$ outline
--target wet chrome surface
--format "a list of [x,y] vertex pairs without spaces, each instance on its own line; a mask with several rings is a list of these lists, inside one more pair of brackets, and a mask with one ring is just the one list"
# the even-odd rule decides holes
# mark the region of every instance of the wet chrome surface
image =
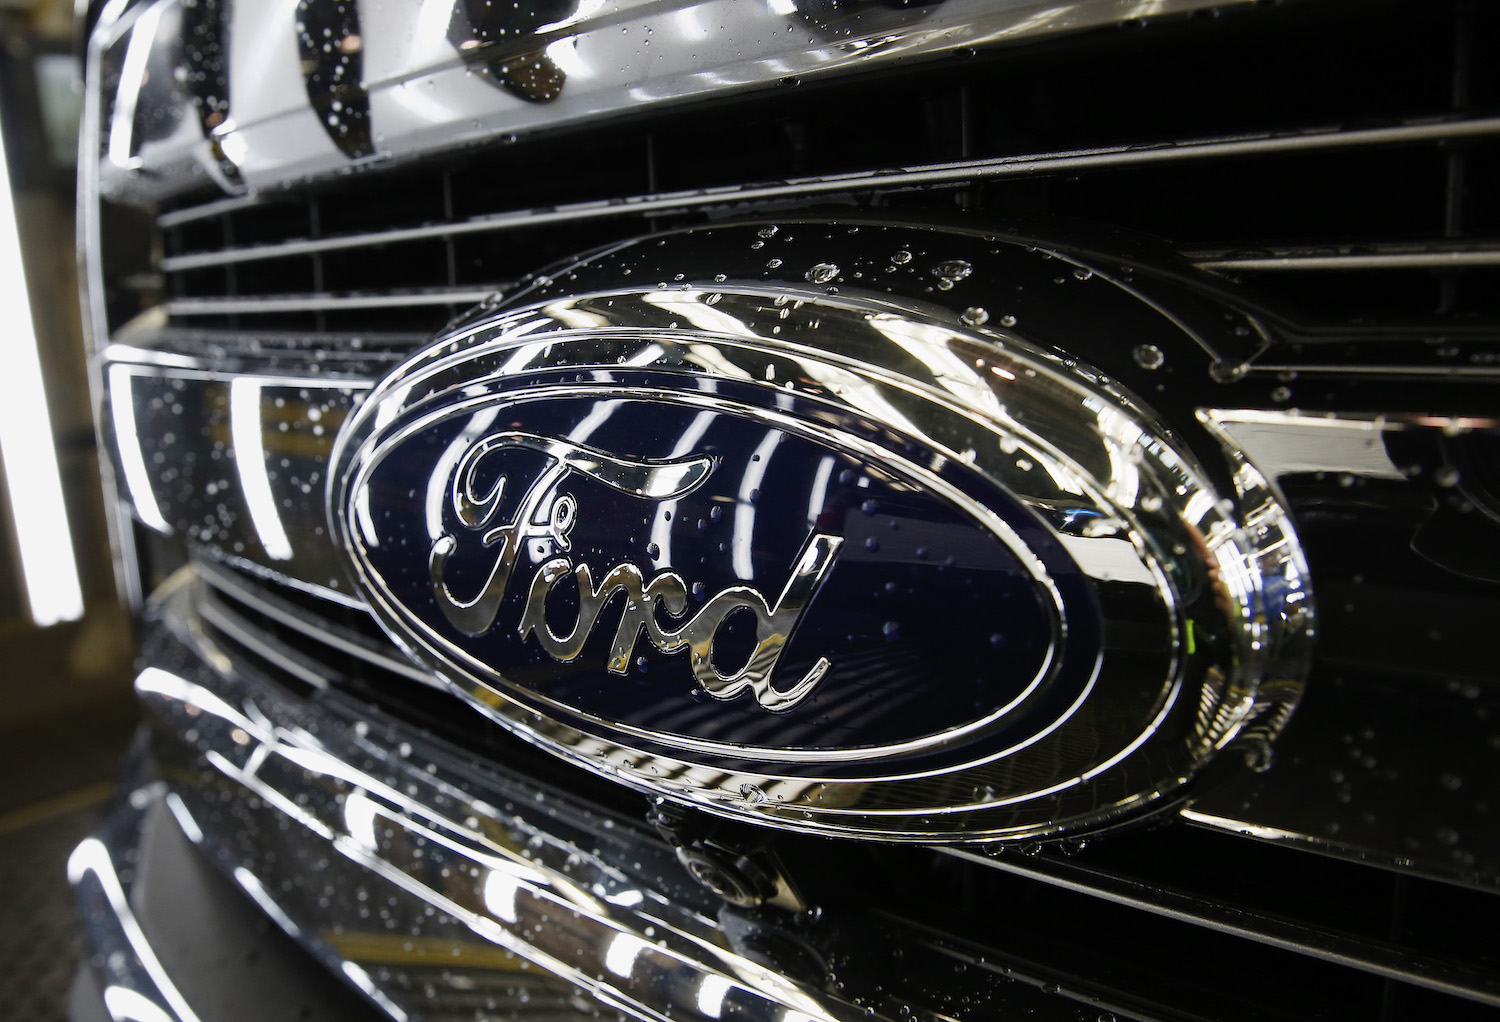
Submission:
[[[210,175],[228,190],[264,188],[345,169],[354,161],[386,161],[662,105],[792,82],[886,62],[948,56],[959,51],[1217,6],[1205,0],[1161,0],[986,3],[962,0],[906,8],[726,0],[697,4],[563,2],[523,10],[468,2],[287,4],[271,18],[254,5],[199,4],[193,16],[196,37],[185,47],[180,0],[158,0],[131,10],[107,36],[106,60],[121,75],[109,118],[117,143],[104,169],[103,192],[112,197],[149,200],[183,192]],[[225,77],[228,92],[209,105],[186,82]],[[136,123],[139,107],[179,128]],[[212,28],[213,46],[203,45],[204,28]]]
[[[1278,488],[1290,482],[1308,522],[1325,520],[1330,507],[1347,506],[1368,532],[1338,524],[1314,537],[1317,552],[1404,550],[1421,533],[1421,573],[1381,579],[1370,570],[1390,557],[1348,567],[1330,563],[1340,660],[1303,700],[1308,713],[1292,729],[1272,770],[1194,793],[1193,817],[1206,825],[1491,887],[1500,869],[1483,820],[1481,778],[1492,775],[1487,630],[1463,625],[1490,606],[1480,591],[1458,604],[1446,595],[1452,570],[1473,571],[1500,546],[1483,528],[1487,513],[1463,514],[1459,504],[1484,507],[1482,458],[1443,455],[1440,448],[1494,432],[1473,414],[1472,389],[1428,396],[1433,414],[1366,416],[1234,407],[1234,400],[1266,401],[1265,388],[1213,368],[1250,360],[1257,350],[1254,327],[1225,322],[1149,277],[1144,262],[1131,262],[1137,287],[1165,296],[1193,334],[1156,338],[1157,357],[1144,359],[1136,344],[1120,345],[1101,324],[1118,322],[1119,308],[1091,315],[1109,292],[1055,255],[1010,296],[973,274],[943,294],[969,310],[971,286],[1005,299],[1003,309],[982,300],[992,323],[1011,314],[1027,329],[1051,321],[1053,334],[1079,339],[1080,353],[1181,422],[1194,421],[1195,409],[1216,399],[1223,410],[1204,414]],[[154,512],[180,536],[193,528],[198,555],[224,561],[346,604],[354,600],[328,538],[294,523],[316,523],[322,513],[320,487],[305,485],[327,455],[327,425],[348,414],[354,394],[388,370],[397,355],[371,346],[309,352],[302,341],[259,331],[181,331],[147,327],[105,354],[103,376],[129,381],[131,428],[150,438],[140,453],[140,520]],[[289,561],[269,559],[243,493],[231,443],[228,380],[240,373],[286,381],[291,389],[262,391],[262,442],[274,508],[295,554]],[[1401,779],[1432,774],[1437,771],[1463,787],[1437,786],[1421,798]],[[170,471],[195,475],[197,486],[169,486],[155,476],[157,453]],[[919,247],[908,265],[919,276],[949,253]],[[1387,625],[1349,647],[1366,612],[1376,612]],[[782,274],[792,286],[811,268],[786,259]],[[1304,402],[1317,395],[1306,379],[1289,387]],[[1393,672],[1415,671],[1421,676],[1393,689]],[[1119,278],[1122,269],[1100,257],[1091,262]],[[770,259],[783,234],[753,252]],[[1216,443],[1198,454],[1207,466],[1222,448]],[[1398,722],[1416,717],[1431,723],[1413,731]],[[1403,405],[1413,406],[1420,394],[1407,387]],[[1396,824],[1415,812],[1413,829]],[[1374,768],[1364,762],[1388,747]]]
[[[1243,731],[1259,756],[1296,702],[1313,615],[1305,572],[1285,514],[1256,470],[1232,449],[1218,451],[1220,483],[1138,403],[1095,369],[1029,344],[1027,336],[1059,337],[1056,324],[970,307],[962,296],[1051,271],[1054,254],[980,234],[794,221],[703,230],[623,247],[538,280],[506,307],[477,314],[383,379],[341,431],[330,483],[330,517],[374,613],[395,639],[485,713],[532,740],[610,776],[711,809],[798,829],[920,840],[1022,838],[1104,823],[1158,802]],[[1100,271],[1098,299],[1119,306],[1115,331],[1215,355],[1212,337],[1194,333]],[[801,543],[795,558],[826,602],[782,608],[748,583]],[[728,673],[711,663],[718,630],[736,606],[756,606],[755,651]],[[614,683],[582,654],[594,618],[615,590],[628,593],[607,670],[631,679]],[[578,621],[567,641],[543,624],[543,601],[577,561]],[[783,714],[772,731],[745,721],[746,705],[695,705],[679,677],[720,701],[754,689],[753,705]],[[602,488],[576,489],[591,476],[639,499],[609,505],[613,533],[587,529]],[[672,515],[710,532],[726,507],[721,557],[696,556]],[[679,660],[629,662],[641,629],[663,654],[692,647],[690,672]],[[813,492],[806,519],[763,481],[775,451],[780,493]],[[733,581],[688,619],[685,575],[710,579],[700,598]],[[712,505],[683,504],[712,470],[724,476]],[[989,573],[1001,588],[967,602],[948,599]],[[787,673],[770,677],[793,626],[804,614]],[[504,463],[478,474],[505,447],[548,457]],[[769,432],[756,443],[723,432],[746,420]],[[868,532],[888,514],[916,540]],[[942,622],[924,630],[913,617],[924,600]],[[524,549],[532,581],[509,581]],[[645,584],[641,547],[659,573]],[[972,666],[956,654],[979,640]],[[467,558],[469,582],[450,578]]]
[[[395,1018],[471,1018],[476,1010],[503,1015],[549,1004],[638,1018],[845,1019],[868,1017],[980,1018],[1011,1009],[1065,1011],[1073,1003],[1019,982],[1006,968],[977,962],[969,952],[849,908],[803,915],[742,913],[698,889],[655,835],[490,765],[482,767],[337,702],[308,703],[257,680],[203,632],[194,610],[196,584],[185,574],[160,596],[155,613],[165,626],[148,647],[137,687],[155,734],[154,753],[167,782],[139,791],[139,806],[165,798],[181,830],[281,927]],[[129,920],[115,859],[130,843],[120,830],[87,843],[75,857],[75,875],[90,898],[95,875],[116,919]],[[192,1008],[164,991],[171,977],[153,977],[149,948],[128,943],[116,958],[122,985],[159,1004],[170,1018],[190,1019]],[[872,955],[864,942],[879,933],[885,950]]]

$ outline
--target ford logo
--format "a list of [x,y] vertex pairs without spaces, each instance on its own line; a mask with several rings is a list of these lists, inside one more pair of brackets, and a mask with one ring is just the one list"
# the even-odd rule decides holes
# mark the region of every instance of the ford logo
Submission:
[[[404,649],[474,707],[541,747],[645,790],[765,822],[845,833],[925,840],[1038,836],[1111,821],[1177,786],[1263,711],[1266,670],[1292,675],[1263,651],[1292,629],[1303,592],[1295,554],[1268,559],[1234,518],[1239,493],[1224,495],[1139,407],[1076,365],[980,324],[805,285],[665,272],[635,286],[642,251],[631,245],[574,267],[567,282],[543,279],[509,308],[481,310],[389,375],[340,433],[329,517],[369,609]],[[652,246],[652,258],[691,261],[703,234]],[[806,280],[827,284],[839,270],[827,267]]]

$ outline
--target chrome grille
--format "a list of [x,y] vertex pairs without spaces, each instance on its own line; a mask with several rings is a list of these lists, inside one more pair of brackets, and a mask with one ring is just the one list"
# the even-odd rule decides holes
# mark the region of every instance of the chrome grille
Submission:
[[[1247,385],[1214,392],[1228,407],[1279,408],[1278,389],[1296,381],[1297,400],[1317,409],[1494,414],[1488,379],[1500,374],[1500,202],[1500,81],[1474,54],[1500,27],[1500,10],[1465,3],[1385,6],[1310,3],[1111,30],[884,75],[805,84],[627,124],[498,144],[479,152],[244,197],[176,201],[154,218],[162,249],[148,272],[112,277],[114,326],[153,304],[166,320],[116,340],[190,358],[216,379],[273,370],[374,379],[454,314],[561,258],[659,228],[821,209],[914,218],[1086,222],[1125,254],[1138,246],[1214,276],[1260,309],[1276,343],[1251,366]],[[1271,778],[1308,803],[1297,849],[1277,844],[1286,834],[1253,823],[1251,786],[1229,780],[1196,822],[1071,848],[971,852],[854,848],[785,836],[783,852],[825,903],[856,913],[878,891],[879,911],[913,937],[955,947],[954,962],[1155,1018],[1464,1017],[1500,1007],[1500,952],[1481,938],[1494,911],[1497,855],[1481,779],[1495,776],[1494,759],[1479,760],[1460,795],[1420,756],[1445,744],[1494,752],[1495,683],[1481,635],[1430,640],[1454,605],[1495,606],[1493,591],[1425,569],[1341,560],[1338,551],[1364,510],[1408,499],[1322,480],[1293,495],[1328,615],[1318,672]],[[206,586],[199,605],[207,634],[243,667],[314,697],[331,688],[481,757],[552,778],[578,798],[643,812],[642,799],[545,758],[435,689],[345,596],[231,565],[208,539],[191,544]],[[1336,765],[1378,758],[1379,795],[1348,804]],[[1397,662],[1367,648],[1371,633],[1406,628],[1421,636]],[[1363,864],[1360,841],[1400,818],[1412,857],[1382,844]],[[1447,810],[1464,801],[1463,838],[1449,843]],[[1410,387],[1417,373],[1449,387],[1440,398]],[[1369,546],[1391,562],[1390,536],[1370,531]],[[1430,482],[1444,462],[1425,457],[1414,482]],[[1422,720],[1430,734],[1393,736],[1403,720]],[[1466,498],[1486,515],[1496,509],[1492,490]],[[163,563],[184,555],[175,541],[156,541]],[[1194,962],[1191,974],[1161,976],[1172,961]],[[320,515],[317,494],[295,510]]]
[[[182,323],[370,330],[435,328],[449,315],[557,259],[657,228],[820,205],[921,216],[1062,217],[1136,231],[1257,295],[1286,344],[1369,339],[1369,326],[1419,342],[1458,331],[1460,352],[1422,351],[1402,363],[1488,366],[1494,354],[1500,211],[1488,186],[1500,155],[1500,90],[1473,58],[1496,12],[1466,5],[1354,9],[1332,4],[1174,22],[1053,43],[1045,54],[977,56],[881,79],[808,85],[616,128],[521,142],[433,165],[347,179],[298,192],[180,205],[160,215],[166,311]],[[1277,65],[1277,78],[1215,74],[1217,68],[1255,67],[1272,50],[1302,58]]]
[[[1152,1018],[1409,1017],[1431,1009],[1459,1019],[1500,1006],[1500,957],[1492,943],[1476,941],[1500,895],[1204,830],[1178,827],[1045,848],[911,850],[783,836],[778,849],[815,901],[838,912],[872,899],[878,915],[897,924],[913,942],[942,941],[957,961]],[[449,697],[412,684],[412,668],[387,656],[369,618],[208,562],[199,566],[205,589],[199,600],[210,639],[246,667],[302,682],[310,692],[332,684],[395,716],[513,768],[534,770],[574,798],[626,815],[647,800],[545,757],[472,713],[452,713]],[[1167,960],[1192,961],[1191,974],[1166,981],[1150,964]],[[1231,974],[1253,964],[1259,980],[1253,993],[1236,984]]]

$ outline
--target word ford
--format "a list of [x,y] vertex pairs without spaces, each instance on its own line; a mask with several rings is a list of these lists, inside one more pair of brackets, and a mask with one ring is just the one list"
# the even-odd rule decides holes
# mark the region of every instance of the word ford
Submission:
[[[689,650],[692,674],[705,692],[716,699],[730,700],[747,691],[765,710],[786,711],[806,698],[832,665],[822,656],[795,685],[782,690],[772,686],[772,674],[797,623],[824,580],[844,539],[814,532],[798,552],[790,577],[773,607],[754,587],[733,584],[717,593],[687,619],[688,588],[681,576],[668,569],[646,581],[640,569],[626,561],[613,566],[596,583],[591,566],[561,555],[544,561],[533,577],[517,633],[522,642],[531,636],[555,661],[570,662],[579,657],[602,610],[617,592],[625,592],[625,603],[606,666],[612,673],[625,674],[641,632],[664,654]],[[506,430],[477,439],[457,463],[449,485],[452,508],[464,528],[481,533],[484,548],[497,548],[495,563],[479,593],[468,601],[455,596],[446,583],[446,567],[458,544],[455,537],[445,533],[434,542],[428,559],[433,594],[444,616],[456,629],[472,637],[492,629],[519,553],[532,540],[548,540],[563,551],[571,550],[570,534],[577,520],[578,502],[570,493],[547,497],[569,472],[576,472],[626,494],[653,501],[677,498],[697,488],[713,470],[713,459],[703,455],[668,461],[628,459],[561,439]],[[495,453],[519,449],[541,452],[552,460],[527,488],[511,521],[494,524],[508,479],[503,474],[482,495],[474,490],[481,464]],[[729,674],[721,673],[711,657],[714,638],[727,617],[741,609],[755,616],[756,643],[745,665]],[[577,621],[566,635],[558,635],[546,618],[547,593],[570,573],[576,577],[579,592]],[[657,605],[662,604],[674,624],[665,627],[658,621]]]

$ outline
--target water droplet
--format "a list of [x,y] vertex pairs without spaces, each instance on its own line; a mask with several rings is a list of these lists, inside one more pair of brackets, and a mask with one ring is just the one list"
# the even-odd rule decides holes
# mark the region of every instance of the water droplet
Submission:
[[1091,279],[1093,272],[1092,270],[1084,267],[1076,267],[1073,271],[1073,277],[1080,281],[1085,281]]
[[1150,370],[1154,370],[1160,367],[1164,362],[1164,354],[1160,348],[1152,344],[1143,344],[1135,347],[1132,353],[1134,361],[1141,367]]
[[1271,400],[1276,403],[1284,403],[1290,400],[1291,396],[1291,389],[1285,386],[1278,386],[1271,391],[1270,396]]
[[902,249],[893,254],[891,258],[892,262],[898,265],[903,265],[909,263],[912,259],[912,255],[909,251]]
[[757,232],[758,236],[762,238],[770,238],[776,235],[779,228],[774,225],[767,225],[760,228]]
[[956,282],[964,279],[972,273],[972,265],[963,260],[953,259],[942,261],[932,268],[931,273],[939,278],[952,282]]
[[1444,845],[1453,846],[1458,844],[1460,840],[1460,834],[1454,829],[1450,827],[1442,827],[1437,830],[1435,835],[1438,841]]
[[1232,363],[1226,360],[1220,360],[1211,364],[1209,372],[1211,377],[1215,382],[1224,383],[1230,383],[1242,379],[1249,371],[1249,364],[1244,362]]
[[658,558],[660,554],[660,547],[655,543],[649,543],[646,549],[648,554],[653,560]]
[[706,596],[706,587],[704,583],[700,581],[693,583],[692,589],[692,595],[696,598],[701,600]]
[[1005,639],[1003,634],[997,632],[990,634],[989,641],[992,646],[998,648],[1005,644]]
[[818,263],[807,270],[805,276],[808,281],[815,284],[825,284],[835,279],[841,270],[836,264],[828,263]]
[[1160,510],[1163,505],[1162,499],[1159,495],[1153,494],[1146,494],[1140,498],[1140,507],[1147,512],[1155,512]]
[[968,307],[961,315],[961,320],[965,325],[973,327],[983,326],[989,319],[989,313],[983,307]]
[[761,802],[765,800],[766,796],[765,792],[757,786],[749,783],[741,784],[739,791],[741,796],[744,800],[753,804]]
[[878,542],[875,538],[871,537],[865,540],[865,547],[872,552],[878,551],[880,547]]
[[1434,471],[1433,480],[1439,487],[1450,488],[1458,484],[1461,478],[1461,472],[1457,467],[1445,464]]
[[784,263],[780,258],[773,258],[768,260],[766,264],[767,268],[774,269],[778,268]]
[[1017,325],[1017,318],[1013,315],[1008,314],[1002,316],[999,322],[1004,327],[1011,328]]
[[893,642],[899,640],[899,623],[895,621],[888,621],[883,624],[882,633],[886,641]]

